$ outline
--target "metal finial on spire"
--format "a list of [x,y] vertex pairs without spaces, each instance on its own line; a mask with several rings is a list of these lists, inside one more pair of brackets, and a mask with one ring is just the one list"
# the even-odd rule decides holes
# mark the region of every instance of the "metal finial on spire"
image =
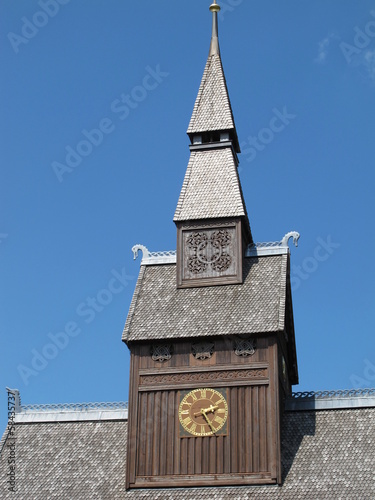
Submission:
[[220,6],[216,3],[216,0],[214,0],[214,1],[213,5],[212,3],[209,8],[213,15],[212,34],[211,44],[210,49],[209,55],[219,54],[220,53],[218,40],[218,22],[217,15],[220,10]]
[[220,11],[221,9],[219,5],[217,5],[216,0],[214,0],[210,7],[209,8],[211,12],[216,12],[216,13]]

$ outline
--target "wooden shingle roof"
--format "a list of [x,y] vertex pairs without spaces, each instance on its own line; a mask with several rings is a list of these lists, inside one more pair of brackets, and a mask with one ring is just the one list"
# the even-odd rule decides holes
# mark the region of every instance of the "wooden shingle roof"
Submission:
[[199,151],[192,151],[174,217],[175,222],[179,221],[210,218],[248,216],[242,194],[237,168],[231,147],[217,149],[211,149]]
[[140,272],[122,337],[125,342],[148,340],[228,335],[283,331],[285,326],[285,308],[287,293],[287,262],[288,256],[284,254],[244,258],[244,283],[240,284],[215,287],[176,289],[176,269],[174,264],[142,266]]
[[215,131],[235,129],[235,125],[230,101],[223,69],[220,54],[213,54],[208,57],[200,86],[187,132],[189,134],[198,133],[208,131]]
[[284,413],[282,424],[282,456],[283,482],[281,486],[267,486],[213,487],[204,488],[145,490],[125,490],[127,421],[65,422],[16,424],[16,493],[10,492],[7,485],[8,451],[6,445],[0,457],[0,498],[24,500],[33,499],[112,499],[146,500],[150,499],[175,500],[250,500],[296,500],[353,499],[372,500],[375,496],[375,483],[374,479],[375,461],[374,447],[375,439],[375,407],[370,408],[340,409],[321,411],[298,411]]

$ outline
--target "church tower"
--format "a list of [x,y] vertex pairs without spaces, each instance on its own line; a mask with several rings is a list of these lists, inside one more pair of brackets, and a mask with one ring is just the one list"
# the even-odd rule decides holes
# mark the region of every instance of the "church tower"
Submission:
[[135,258],[141,249],[143,253],[139,275],[123,334],[131,355],[126,488],[183,487],[281,483],[280,439],[283,402],[298,379],[290,282],[290,256],[288,241],[291,236],[297,242],[299,233],[290,232],[280,241],[268,244],[254,244],[237,169],[240,149],[221,59],[218,38],[218,6],[215,0],[210,7],[213,19],[211,43],[208,58],[188,129],[191,153],[174,218],[177,229],[177,252],[150,252],[142,245],[133,246]]

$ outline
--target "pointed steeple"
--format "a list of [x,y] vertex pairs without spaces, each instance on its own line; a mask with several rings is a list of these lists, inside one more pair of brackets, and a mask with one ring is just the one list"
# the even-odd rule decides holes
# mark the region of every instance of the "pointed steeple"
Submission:
[[215,136],[219,137],[220,132],[228,132],[236,153],[240,152],[239,144],[226,82],[221,60],[218,36],[218,13],[220,9],[215,0],[210,7],[213,16],[212,23],[212,34],[209,53],[201,83],[195,103],[192,115],[187,132],[192,142],[196,134],[206,134],[203,138],[203,142],[215,140]]
[[212,35],[209,54],[188,130],[188,134],[191,140],[190,150],[191,154],[174,217],[178,232],[177,249],[177,283],[178,287],[207,286],[226,284],[242,283],[243,250],[252,240],[250,226],[237,170],[238,162],[239,145],[219,50],[217,13],[220,9],[215,0],[210,9],[213,15]]
[[252,238],[247,213],[237,170],[238,162],[237,154],[239,150],[236,130],[221,60],[218,38],[218,14],[220,7],[215,1],[210,7],[213,16],[212,23],[212,34],[209,54],[188,130],[192,144],[190,145],[191,155],[174,217],[175,222],[181,221],[210,219],[226,217],[241,217],[244,221],[244,227],[248,234],[247,241],[251,242]]

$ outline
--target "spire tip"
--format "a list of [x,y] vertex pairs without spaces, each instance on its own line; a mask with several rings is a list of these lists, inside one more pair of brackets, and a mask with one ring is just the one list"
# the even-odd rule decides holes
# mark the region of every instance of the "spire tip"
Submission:
[[220,7],[216,2],[216,0],[213,1],[213,4],[210,5],[209,10],[214,13],[215,12],[217,13],[218,12],[222,9]]
[[220,11],[220,7],[216,2],[216,0],[213,0],[213,2],[210,6],[209,8],[212,13],[212,33],[210,50],[209,55],[219,54],[220,53],[218,40],[218,12]]

